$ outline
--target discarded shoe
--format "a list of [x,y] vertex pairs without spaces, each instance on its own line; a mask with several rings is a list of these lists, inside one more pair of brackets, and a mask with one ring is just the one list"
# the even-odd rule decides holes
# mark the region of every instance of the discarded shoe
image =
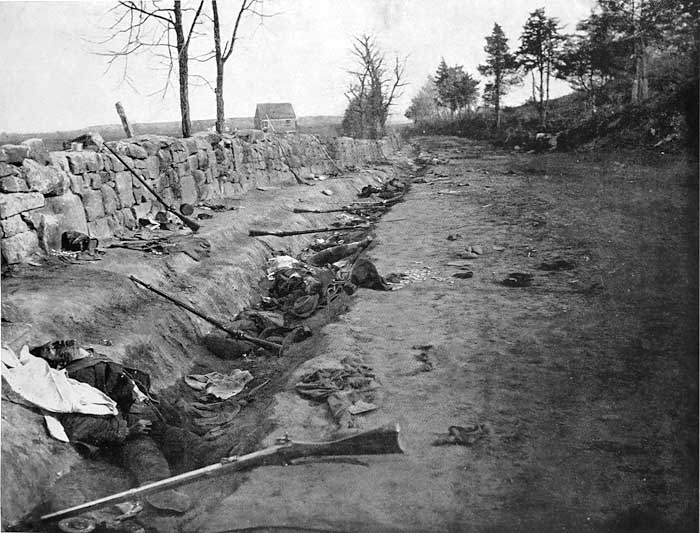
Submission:
[[461,426],[450,426],[448,429],[448,435],[436,439],[433,443],[434,446],[449,445],[456,445],[471,446],[484,437],[488,435],[488,429],[485,424],[473,424],[465,427]]
[[531,274],[523,273],[519,273],[510,273],[507,278],[502,281],[502,285],[509,287],[527,287],[531,285],[532,280],[533,276]]

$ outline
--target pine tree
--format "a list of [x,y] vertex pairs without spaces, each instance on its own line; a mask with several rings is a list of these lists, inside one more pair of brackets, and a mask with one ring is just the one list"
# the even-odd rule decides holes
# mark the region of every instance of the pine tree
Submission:
[[514,55],[510,53],[507,40],[503,31],[499,24],[495,23],[491,35],[486,37],[486,45],[484,49],[487,55],[486,63],[478,66],[479,72],[485,76],[492,76],[494,80],[485,85],[483,97],[486,102],[493,105],[496,117],[495,122],[496,128],[500,127],[501,96],[505,95],[510,85],[519,82],[515,74],[517,70],[517,63]]
[[558,20],[545,15],[544,7],[531,12],[523,28],[523,32],[520,38],[521,43],[517,55],[519,63],[526,71],[538,73],[533,90],[536,94],[536,100],[541,126],[546,128],[550,81],[557,69],[557,63],[563,36],[559,33]]

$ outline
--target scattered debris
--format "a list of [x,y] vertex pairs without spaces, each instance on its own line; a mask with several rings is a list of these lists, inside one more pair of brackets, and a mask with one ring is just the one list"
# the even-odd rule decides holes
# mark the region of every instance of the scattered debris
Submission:
[[421,362],[421,367],[413,374],[424,372],[429,372],[433,370],[434,366],[433,362],[429,359],[429,352],[434,346],[429,344],[427,345],[415,345],[411,348],[415,350],[420,350],[420,353],[415,356],[418,361]]
[[323,194],[327,196],[333,196],[334,194],[333,190],[325,189],[321,191],[322,193]]
[[295,387],[299,394],[319,402],[326,401],[335,420],[342,427],[352,427],[352,415],[374,410],[378,407],[372,403],[374,399],[373,392],[379,387],[373,370],[356,359],[345,358],[341,363],[341,368],[326,368],[318,369],[304,375]]
[[447,236],[447,240],[449,241],[453,241],[458,240],[463,238],[461,234],[457,233],[455,234],[450,234]]
[[393,287],[392,290],[398,290],[404,286],[412,283],[424,281],[431,275],[431,269],[429,266],[425,266],[420,269],[413,269],[400,273],[391,273],[385,277],[386,282],[395,285],[400,285],[397,287]]
[[139,251],[156,255],[167,255],[177,253],[184,253],[194,260],[199,261],[209,256],[211,251],[211,245],[207,239],[200,237],[185,236],[179,235],[147,237],[137,234],[133,238],[123,239],[109,245],[109,248],[122,248]]
[[516,273],[509,273],[507,278],[502,281],[502,284],[508,287],[527,287],[531,285],[533,277],[531,274],[514,272]]
[[225,375],[218,372],[213,372],[202,375],[189,375],[184,378],[186,384],[193,389],[222,400],[230,398],[240,393],[248,382],[254,379],[252,375],[249,371],[243,371],[239,369],[235,369],[231,374]]
[[361,252],[365,248],[370,245],[372,241],[372,237],[367,237],[360,241],[326,248],[313,255],[307,259],[308,263],[315,266],[321,266],[334,263],[345,257]]
[[476,423],[465,427],[461,426],[450,426],[448,429],[448,434],[437,439],[433,442],[433,446],[454,445],[471,446],[489,434],[489,428],[484,424],[480,424]]
[[197,218],[201,220],[206,219],[212,219],[213,217],[213,215],[206,213],[199,213],[197,216]]

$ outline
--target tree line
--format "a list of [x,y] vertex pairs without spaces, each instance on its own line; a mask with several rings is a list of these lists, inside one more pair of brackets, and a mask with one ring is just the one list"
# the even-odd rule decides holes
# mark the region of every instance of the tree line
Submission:
[[[486,59],[477,69],[485,79],[481,97],[485,108],[493,113],[495,128],[501,125],[502,99],[513,86],[529,80],[531,87],[531,102],[536,106],[540,127],[547,128],[550,96],[550,82],[555,78],[568,81],[571,87],[584,95],[588,112],[594,116],[601,105],[640,104],[655,95],[680,93],[692,86],[697,87],[698,69],[698,0],[677,1],[655,0],[598,0],[589,17],[579,22],[574,33],[564,34],[558,19],[546,15],[544,7],[531,12],[524,24],[517,49],[512,52],[501,26],[496,22],[484,48]],[[460,64],[448,67],[443,58],[434,76],[430,76],[412,100],[404,116],[419,123],[461,112],[471,113],[478,98],[478,81],[466,72]]]

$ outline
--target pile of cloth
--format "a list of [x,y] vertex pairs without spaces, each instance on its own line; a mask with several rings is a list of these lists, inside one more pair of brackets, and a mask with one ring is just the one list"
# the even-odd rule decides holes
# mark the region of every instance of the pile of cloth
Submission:
[[320,402],[326,402],[333,417],[341,428],[353,427],[353,416],[378,409],[375,400],[375,392],[379,387],[374,370],[357,359],[346,358],[341,361],[340,367],[318,369],[305,374],[296,385],[297,392],[304,397]]

